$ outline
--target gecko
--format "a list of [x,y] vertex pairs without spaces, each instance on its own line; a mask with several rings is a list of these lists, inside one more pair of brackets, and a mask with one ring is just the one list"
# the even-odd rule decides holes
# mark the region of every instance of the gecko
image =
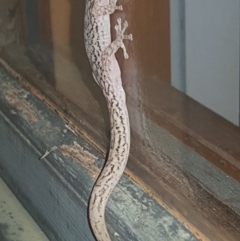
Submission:
[[123,35],[128,25],[126,20],[123,25],[120,17],[115,27],[116,33],[116,38],[113,42],[111,41],[110,16],[116,10],[122,10],[122,5],[117,6],[117,0],[86,0],[85,16],[84,21],[84,39],[86,52],[92,69],[93,78],[101,88],[105,97],[107,104],[109,113],[111,132],[110,149],[106,163],[95,184],[92,191],[89,203],[89,213],[90,225],[97,241],[111,241],[105,222],[105,210],[108,199],[112,191],[117,184],[125,169],[129,155],[130,141],[130,128],[125,92],[122,85],[121,73],[115,54],[119,48],[123,49],[124,58],[129,58],[123,40],[132,40],[132,34]]

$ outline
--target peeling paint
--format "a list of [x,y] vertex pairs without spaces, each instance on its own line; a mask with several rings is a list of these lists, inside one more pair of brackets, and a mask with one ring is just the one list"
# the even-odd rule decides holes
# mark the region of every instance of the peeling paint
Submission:
[[79,162],[89,171],[90,175],[96,178],[96,176],[98,176],[100,171],[94,164],[97,159],[97,157],[89,152],[83,148],[75,141],[74,140],[73,145],[61,145],[59,149],[65,157],[66,156],[70,157],[73,159]]
[[[3,90],[4,96],[7,102],[13,106],[15,106],[18,111],[18,114],[22,116],[22,118],[30,124],[32,125],[38,121],[38,117],[37,112],[31,104],[27,101],[28,93],[28,92],[22,89],[19,90],[15,88],[11,85],[8,85],[7,82],[4,82],[0,84],[0,88]],[[17,112],[12,112],[15,110],[10,110],[12,111],[10,112],[15,114]]]

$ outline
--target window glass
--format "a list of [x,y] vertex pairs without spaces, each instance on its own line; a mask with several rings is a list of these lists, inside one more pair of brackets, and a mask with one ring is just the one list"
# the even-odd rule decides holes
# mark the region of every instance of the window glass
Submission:
[[[182,195],[189,200],[199,200],[202,194],[199,185],[190,180],[195,180],[219,196],[235,209],[239,210],[239,196],[236,202],[220,195],[218,185],[225,185],[228,191],[225,177],[237,184],[240,180],[240,128],[239,43],[240,15],[239,0],[203,0],[199,1],[191,0],[155,0],[118,0],[123,7],[123,11],[117,11],[111,15],[111,25],[112,41],[116,36],[114,28],[118,18],[129,21],[126,34],[132,33],[133,41],[124,41],[130,59],[124,59],[121,48],[116,55],[121,71],[123,85],[126,95],[131,127],[131,145],[129,170],[157,192],[164,192],[171,203],[172,193]],[[108,148],[110,133],[109,120],[106,102],[101,90],[93,79],[92,70],[87,57],[84,44],[84,22],[85,0],[0,0],[0,56],[3,64],[7,64],[42,93],[47,98],[60,108],[69,119],[81,129],[81,133],[104,151]],[[179,203],[174,201],[176,208]],[[185,201],[179,202],[184,206]]]

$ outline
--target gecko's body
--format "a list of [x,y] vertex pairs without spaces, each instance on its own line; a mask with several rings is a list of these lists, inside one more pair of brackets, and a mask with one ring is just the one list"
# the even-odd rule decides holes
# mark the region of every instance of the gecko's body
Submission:
[[130,143],[130,134],[129,121],[125,98],[125,93],[122,86],[121,73],[115,54],[118,49],[122,48],[124,52],[124,57],[128,58],[125,47],[123,43],[123,39],[132,39],[131,35],[127,36],[123,34],[128,25],[126,21],[122,30],[121,19],[118,19],[118,23],[115,27],[117,34],[116,40],[111,43],[110,20],[109,15],[116,10],[122,10],[122,6],[116,6],[117,0],[86,0],[84,34],[86,51],[93,70],[93,75],[95,80],[102,89],[107,102],[109,113],[111,129],[111,140],[109,154],[106,164],[95,185],[92,192],[89,205],[89,212],[90,222],[97,241],[111,241],[105,223],[105,209],[107,201],[113,189],[118,182],[125,168],[128,159]]

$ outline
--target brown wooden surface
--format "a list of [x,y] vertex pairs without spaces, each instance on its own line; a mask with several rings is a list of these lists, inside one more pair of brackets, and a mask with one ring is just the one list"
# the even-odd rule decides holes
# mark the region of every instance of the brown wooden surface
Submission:
[[[157,1],[153,0],[134,0],[130,2],[127,0],[120,0],[118,4],[122,4],[124,11],[117,11],[111,16],[112,32],[113,40],[115,37],[115,31],[114,27],[117,22],[117,18],[126,19],[130,27],[126,31],[126,33],[132,33],[133,37],[133,42],[127,41],[125,43],[128,53],[135,62],[134,64],[128,72],[136,72],[136,75],[141,75],[152,76],[156,79],[158,79],[166,83],[170,83],[170,29],[169,0],[161,0]],[[122,71],[126,71],[126,67],[123,62],[125,62],[123,57],[122,50],[118,50],[117,57]]]
[[50,4],[50,0],[46,0],[42,1],[43,0],[38,0],[37,5],[38,3],[38,13],[40,21],[38,22],[39,24],[39,44],[43,45],[48,47],[52,45],[52,38],[51,19],[51,13]]
[[[240,182],[240,128],[231,123],[195,101],[171,87],[160,82],[149,82],[147,86],[148,91],[152,93],[149,97],[149,101],[146,107],[146,113],[153,122],[167,130],[186,144],[226,173]],[[160,93],[152,90],[159,89]]]

